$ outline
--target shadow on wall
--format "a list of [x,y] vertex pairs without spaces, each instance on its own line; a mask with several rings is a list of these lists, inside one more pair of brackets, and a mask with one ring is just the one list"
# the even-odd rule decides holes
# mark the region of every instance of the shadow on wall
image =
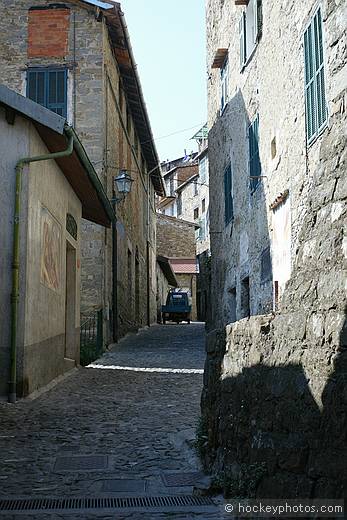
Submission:
[[268,498],[347,498],[347,310],[346,306],[344,324],[340,333],[340,340],[332,363],[333,369],[322,393],[322,409],[317,403],[311,392],[306,373],[300,363],[277,366],[270,366],[260,363],[250,367],[243,368],[242,372],[234,377],[230,376],[221,379],[219,389],[215,388],[215,395],[204,395],[205,404],[210,413],[205,415],[209,441],[208,452],[210,458],[205,458],[206,467],[220,474],[224,492],[228,498],[234,496]]
[[212,330],[251,315],[263,314],[272,311],[273,291],[273,283],[269,228],[268,224],[265,193],[267,178],[262,177],[267,174],[261,166],[259,154],[259,125],[258,110],[256,104],[251,108],[252,120],[249,119],[242,93],[238,91],[228,103],[223,113],[219,114],[209,134],[210,194],[210,203],[212,267],[211,308],[213,316],[208,328]]

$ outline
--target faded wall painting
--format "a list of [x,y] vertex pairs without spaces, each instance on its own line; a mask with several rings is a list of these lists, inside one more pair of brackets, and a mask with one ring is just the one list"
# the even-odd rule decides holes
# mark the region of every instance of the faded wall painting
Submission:
[[48,288],[56,291],[60,291],[61,279],[61,226],[46,208],[42,206],[41,211],[41,230],[42,235],[41,250],[41,282]]

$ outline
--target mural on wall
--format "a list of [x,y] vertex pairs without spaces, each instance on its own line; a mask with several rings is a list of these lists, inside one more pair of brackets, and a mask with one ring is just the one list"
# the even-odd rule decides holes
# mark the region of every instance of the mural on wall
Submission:
[[52,290],[59,291],[61,282],[61,271],[60,267],[61,259],[61,226],[46,208],[42,207],[41,210],[41,228],[42,232],[41,255],[41,282],[47,287]]

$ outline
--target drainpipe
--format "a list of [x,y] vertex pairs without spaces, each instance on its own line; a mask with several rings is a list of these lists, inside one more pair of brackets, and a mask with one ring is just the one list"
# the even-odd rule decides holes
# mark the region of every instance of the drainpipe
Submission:
[[16,174],[15,205],[15,209],[13,233],[13,250],[12,273],[11,315],[11,339],[10,362],[10,375],[8,401],[10,403],[16,403],[17,365],[17,323],[18,317],[19,289],[20,241],[20,204],[22,175],[24,166],[32,162],[36,162],[61,158],[72,154],[74,142],[73,133],[69,127],[64,130],[69,139],[68,148],[64,151],[33,157],[22,158],[17,163],[15,168]]

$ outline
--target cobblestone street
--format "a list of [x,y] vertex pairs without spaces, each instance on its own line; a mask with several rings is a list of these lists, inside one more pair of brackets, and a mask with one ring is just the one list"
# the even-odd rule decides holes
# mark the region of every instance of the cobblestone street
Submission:
[[[174,487],[165,485],[163,474],[198,472],[198,462],[191,444],[198,419],[204,360],[204,325],[195,323],[190,325],[178,325],[156,326],[126,338],[108,352],[90,368],[81,368],[47,392],[32,400],[26,399],[14,405],[0,404],[0,492],[2,497],[120,496],[125,495],[111,488],[117,478],[135,480],[143,489],[132,494],[153,496],[164,495],[192,494],[192,486]],[[44,513],[48,518],[156,518],[219,518],[218,507],[215,513],[134,513],[68,513],[63,511],[52,514]],[[95,460],[96,466],[68,468],[74,456],[98,456]],[[5,514],[0,512],[0,518],[36,518],[39,514]],[[168,369],[165,371],[137,371],[133,368]],[[101,469],[96,465],[100,462],[105,465]]]

